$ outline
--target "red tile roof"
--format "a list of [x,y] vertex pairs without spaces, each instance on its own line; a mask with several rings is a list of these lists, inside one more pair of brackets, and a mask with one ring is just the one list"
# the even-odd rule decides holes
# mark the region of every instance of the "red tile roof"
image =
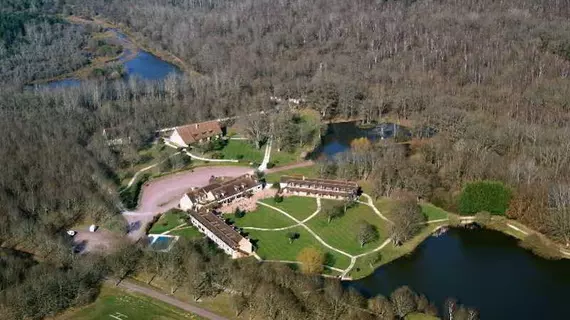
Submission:
[[222,134],[222,130],[219,122],[214,120],[215,121],[210,121],[199,123],[190,124],[182,126],[176,127],[175,129],[181,137],[186,144],[190,144],[195,143],[202,139]]

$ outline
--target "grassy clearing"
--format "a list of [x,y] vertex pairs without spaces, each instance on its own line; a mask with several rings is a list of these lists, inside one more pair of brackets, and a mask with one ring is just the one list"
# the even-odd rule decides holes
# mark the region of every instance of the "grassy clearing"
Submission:
[[202,319],[197,316],[145,296],[126,292],[116,288],[107,287],[103,287],[101,293],[95,302],[81,309],[67,313],[56,318],[58,320],[78,320],[113,319],[113,315],[118,318],[144,320],[171,319],[175,320]]
[[315,164],[311,166],[303,167],[272,173],[266,175],[266,179],[268,183],[272,183],[281,181],[280,180],[281,176],[286,175],[303,175],[307,177],[314,178],[318,177],[318,173]]
[[423,213],[426,217],[428,221],[436,220],[441,219],[446,219],[448,216],[448,212],[430,203],[423,203],[421,204],[420,204]]
[[289,164],[294,163],[300,160],[301,160],[301,152],[297,151],[296,151],[292,153],[281,151],[277,151],[277,149],[276,148],[272,148],[270,159],[270,162],[274,164],[276,166],[283,166]]
[[257,210],[251,212],[247,212],[244,217],[240,218],[237,217],[233,214],[229,214],[223,215],[227,218],[231,219],[237,226],[242,227],[270,228],[276,228],[287,227],[295,224],[295,222],[287,217],[281,213],[270,208],[258,204]]
[[193,239],[202,238],[204,235],[198,231],[198,229],[194,227],[186,227],[182,229],[175,230],[169,233],[169,235],[178,236],[188,239]]
[[241,161],[239,162],[254,162],[259,163],[263,160],[265,148],[257,149],[250,143],[246,140],[229,140],[226,146],[222,150],[218,151],[223,155],[223,159],[236,159]]
[[119,170],[118,175],[122,185],[126,185],[134,175],[135,173],[144,168],[154,164],[167,157],[169,157],[178,152],[176,149],[168,147],[162,143],[153,143],[155,144],[150,144],[145,148],[138,151],[138,161],[130,167]]
[[316,211],[317,207],[317,203],[315,198],[293,196],[291,197],[285,197],[281,203],[276,203],[273,198],[265,199],[261,201],[265,203],[278,208],[288,213],[294,217],[300,220],[304,220]]
[[149,231],[149,233],[154,234],[159,234],[165,232],[174,228],[185,222],[186,214],[180,211],[176,210],[170,210],[162,215],[156,223],[152,227]]
[[[377,247],[386,239],[388,234],[385,223],[369,206],[357,203],[354,207],[350,208],[342,217],[334,219],[328,224],[327,218],[321,215],[307,222],[307,226],[320,236],[326,242],[330,245],[351,254],[360,254],[371,250]],[[365,221],[377,227],[379,234],[379,239],[366,244],[362,248],[357,238],[359,227],[361,221]],[[341,202],[330,200],[322,200],[323,211],[328,206],[339,204]]]
[[[343,269],[349,266],[350,262],[349,258],[336,252],[330,250],[324,247],[309,233],[303,227],[298,227],[280,231],[264,231],[248,230],[250,238],[256,241],[257,253],[261,258],[268,260],[281,260],[296,261],[298,253],[304,248],[312,246],[318,248],[327,255],[327,265]],[[299,234],[299,238],[295,240],[291,243],[287,236],[288,232],[295,232]]]

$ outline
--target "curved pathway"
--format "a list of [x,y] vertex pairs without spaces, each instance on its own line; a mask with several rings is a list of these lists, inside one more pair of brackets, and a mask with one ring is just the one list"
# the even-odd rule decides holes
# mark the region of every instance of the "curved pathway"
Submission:
[[[279,231],[289,229],[295,227],[302,227],[308,231],[317,241],[327,248],[344,255],[351,259],[350,265],[344,270],[328,266],[324,267],[340,272],[341,272],[341,278],[347,278],[348,273],[350,272],[356,263],[357,259],[381,250],[391,242],[390,238],[386,239],[381,245],[367,252],[356,255],[352,255],[334,247],[325,242],[322,238],[304,223],[308,221],[320,212],[321,206],[320,198],[317,198],[318,207],[316,211],[307,218],[301,221],[292,216],[288,213],[278,208],[260,201],[257,201],[257,203],[272,209],[286,216],[297,223],[296,224],[288,227],[278,228],[259,228],[249,227],[251,228],[244,227],[243,229],[266,231]],[[370,196],[363,194],[368,200],[367,202],[358,201],[358,202],[371,207],[378,216],[388,222],[393,223],[383,215],[375,206]],[[254,256],[260,261],[290,263],[300,263],[296,261],[280,260],[264,260],[255,253]]]
[[346,252],[331,246],[323,240],[320,236],[307,226],[299,220],[292,216],[286,212],[280,209],[265,203],[258,201],[257,203],[270,208],[279,212],[283,214],[289,218],[293,220],[300,226],[304,228],[324,246],[334,251],[344,255],[352,259],[352,255]]
[[[137,179],[139,175],[143,172],[153,168],[162,163],[168,160],[164,160],[160,162],[159,162],[141,169],[134,174],[134,175],[127,185],[127,187],[121,191],[121,193],[128,188],[130,188],[134,183]],[[176,155],[180,154],[180,152],[177,152],[168,157],[170,158]]]
[[185,150],[185,154],[192,158],[193,159],[204,161],[213,162],[225,162],[238,163],[239,161],[240,160],[232,159],[213,159],[200,157],[189,152],[190,151]]
[[372,208],[375,213],[382,219],[389,223],[393,224],[393,222],[384,216],[376,207],[372,199],[368,194],[364,193],[361,195],[364,196],[366,199],[367,197],[367,202],[357,201],[358,202],[366,205]]
[[307,222],[313,218],[320,212],[321,208],[321,200],[322,199],[318,198],[316,199],[317,203],[317,210],[308,217],[306,218],[302,221],[300,223],[285,227],[277,228],[268,228],[248,227],[241,227],[241,229],[247,230],[268,231],[281,231],[297,227]]

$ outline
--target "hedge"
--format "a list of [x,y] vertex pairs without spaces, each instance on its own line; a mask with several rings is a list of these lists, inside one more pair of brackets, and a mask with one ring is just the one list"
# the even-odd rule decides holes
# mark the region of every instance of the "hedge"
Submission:
[[503,215],[507,209],[511,196],[511,190],[501,182],[497,181],[479,181],[467,183],[459,198],[459,210],[461,214],[470,215],[477,214],[475,213],[486,211],[496,215]]

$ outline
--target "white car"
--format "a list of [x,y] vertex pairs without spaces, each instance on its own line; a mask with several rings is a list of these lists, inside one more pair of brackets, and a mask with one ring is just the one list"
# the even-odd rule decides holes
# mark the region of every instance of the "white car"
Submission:
[[68,235],[73,237],[74,236],[78,233],[77,232],[73,230],[68,230],[67,233]]

